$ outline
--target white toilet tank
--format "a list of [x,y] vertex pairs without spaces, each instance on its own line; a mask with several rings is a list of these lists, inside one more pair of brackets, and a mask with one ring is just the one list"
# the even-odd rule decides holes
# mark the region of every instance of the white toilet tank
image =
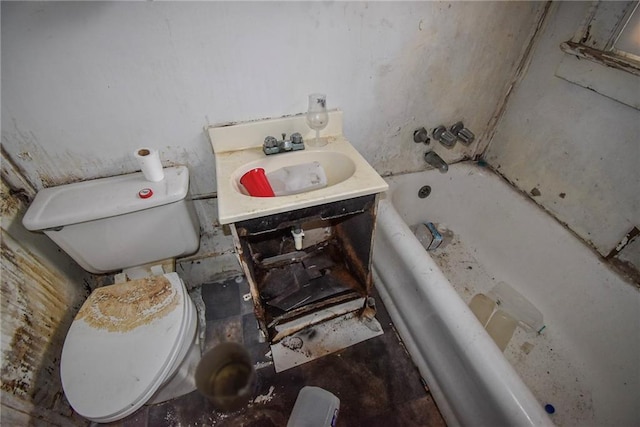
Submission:
[[136,173],[88,181],[44,189],[39,192],[23,218],[23,225],[30,230],[41,230],[82,266],[86,270],[93,273],[105,273],[190,254],[198,250],[199,242],[199,223],[191,201],[187,200],[189,184],[189,170],[183,166],[164,168],[165,178],[159,182],[148,182],[141,173]]

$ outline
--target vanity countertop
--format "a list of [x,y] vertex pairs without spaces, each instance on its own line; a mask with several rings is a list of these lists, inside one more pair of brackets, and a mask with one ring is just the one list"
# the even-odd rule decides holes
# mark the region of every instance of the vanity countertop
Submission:
[[[216,171],[219,223],[225,224],[353,198],[383,192],[388,189],[388,185],[342,134],[342,112],[338,110],[329,111],[329,125],[321,132],[320,137],[328,142],[324,147],[311,147],[307,142],[313,139],[315,134],[306,124],[304,115],[221,126],[212,126],[207,129],[214,151]],[[274,197],[253,197],[243,194],[243,190],[238,181],[244,173],[254,167],[263,167],[267,173],[283,166],[318,160],[327,172],[328,183],[327,187],[293,195]],[[279,138],[283,132],[289,135],[294,132],[301,132],[305,142],[305,150],[266,156],[262,150],[262,143],[265,137],[269,135]]]

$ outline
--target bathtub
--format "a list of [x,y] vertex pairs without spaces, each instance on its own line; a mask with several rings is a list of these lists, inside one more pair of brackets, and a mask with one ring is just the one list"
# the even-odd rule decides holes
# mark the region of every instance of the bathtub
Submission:
[[[582,242],[543,210],[491,171],[469,162],[452,165],[447,174],[431,171],[388,177],[389,190],[380,200],[373,259],[375,285],[403,341],[430,389],[448,425],[481,426],[555,425],[596,426],[640,426],[640,293],[637,287],[616,275]],[[539,333],[517,328],[505,351],[501,352],[467,305],[474,294],[488,292],[497,282],[505,282],[529,300],[543,315],[545,328]],[[410,226],[430,221],[449,231],[443,247],[427,252],[413,234]],[[429,197],[419,199],[418,192],[425,185],[432,187]],[[556,412],[548,414],[545,405],[552,405]]]

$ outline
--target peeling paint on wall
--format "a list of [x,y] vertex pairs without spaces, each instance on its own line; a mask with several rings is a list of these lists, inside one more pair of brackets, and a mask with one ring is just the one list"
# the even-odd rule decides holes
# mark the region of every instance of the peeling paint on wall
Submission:
[[[28,188],[10,188],[4,177],[15,172],[3,164],[2,190],[1,267],[1,345],[2,367],[0,371],[2,400],[1,425],[30,425],[38,422],[49,425],[87,424],[85,420],[74,414],[64,397],[59,374],[59,360],[65,336],[73,316],[95,283],[91,283],[91,277],[77,266],[69,268],[65,263],[70,261],[45,237],[28,232],[22,226],[20,221],[32,190]],[[47,256],[51,253],[55,259],[53,264]],[[12,182],[21,182],[20,178],[14,178]]]
[[60,288],[65,286],[66,279],[42,264],[2,229],[2,285],[2,391],[9,393],[28,401],[39,407],[54,411],[61,398],[62,391],[59,376],[59,357],[75,304],[76,308],[84,295],[78,295],[78,299],[69,301],[61,295]]
[[[490,165],[522,191],[530,194],[535,201],[605,258],[615,250],[633,228],[640,225],[640,208],[638,194],[640,186],[640,146],[637,139],[640,134],[640,111],[568,82],[554,75],[566,54],[560,48],[561,43],[571,39],[591,6],[589,2],[562,2],[554,4],[535,44],[527,71],[512,93],[508,105],[484,156]],[[640,260],[640,245],[630,245],[620,257],[610,256],[610,261],[629,264]],[[631,91],[638,88],[628,87],[626,79],[614,82]]]

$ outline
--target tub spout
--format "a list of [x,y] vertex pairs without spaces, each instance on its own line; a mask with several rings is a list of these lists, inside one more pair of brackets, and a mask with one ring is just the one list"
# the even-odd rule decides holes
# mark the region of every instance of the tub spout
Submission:
[[438,169],[442,173],[446,173],[448,170],[448,166],[446,162],[434,151],[428,151],[424,156],[426,162],[431,166]]

